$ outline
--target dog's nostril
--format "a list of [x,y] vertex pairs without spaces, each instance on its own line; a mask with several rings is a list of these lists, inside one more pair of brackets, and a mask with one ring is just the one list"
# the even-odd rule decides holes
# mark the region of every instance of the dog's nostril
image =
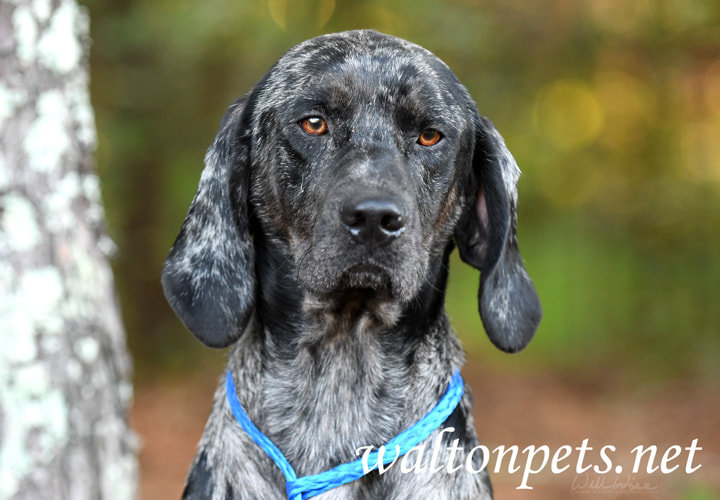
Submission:
[[347,226],[351,228],[359,228],[365,225],[366,221],[366,217],[362,212],[358,211],[348,211],[344,212],[341,212],[341,219],[343,223]]
[[393,232],[399,230],[403,228],[404,224],[402,216],[398,213],[388,213],[383,216],[381,220],[381,228],[387,231]]
[[385,199],[367,198],[358,201],[354,200],[344,203],[340,210],[340,218],[355,240],[372,247],[383,245],[395,239],[404,231],[405,223],[405,217],[403,211],[396,202]]

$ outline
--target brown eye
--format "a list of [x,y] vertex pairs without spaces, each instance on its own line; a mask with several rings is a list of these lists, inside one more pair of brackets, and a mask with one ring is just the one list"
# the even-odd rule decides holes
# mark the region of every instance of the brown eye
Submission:
[[316,116],[313,116],[303,119],[300,123],[301,126],[306,133],[313,135],[321,135],[327,132],[327,124],[324,119]]
[[438,143],[442,137],[441,133],[439,131],[432,129],[427,129],[421,133],[419,137],[417,142],[423,146],[432,146]]

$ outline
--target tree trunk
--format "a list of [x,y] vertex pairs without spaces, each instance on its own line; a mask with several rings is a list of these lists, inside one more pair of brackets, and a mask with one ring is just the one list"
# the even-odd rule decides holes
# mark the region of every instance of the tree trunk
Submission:
[[112,273],[107,260],[114,246],[103,230],[103,214],[97,177],[93,170],[92,152],[95,146],[94,119],[88,93],[87,60],[88,18],[73,0],[1,0],[0,5],[0,499],[134,499],[137,473],[136,439],[127,425],[126,412],[133,396],[129,379],[131,366],[114,291]]

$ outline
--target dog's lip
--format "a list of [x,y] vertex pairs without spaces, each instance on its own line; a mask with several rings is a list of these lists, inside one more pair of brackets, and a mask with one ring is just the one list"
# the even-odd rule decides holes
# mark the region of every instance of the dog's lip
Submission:
[[391,276],[391,272],[384,266],[380,264],[372,262],[366,262],[351,265],[346,268],[343,273],[343,276],[354,275],[370,275],[383,276],[388,278]]
[[341,288],[366,288],[380,290],[389,290],[391,287],[391,274],[384,266],[374,263],[360,263],[348,266],[342,274],[341,283]]

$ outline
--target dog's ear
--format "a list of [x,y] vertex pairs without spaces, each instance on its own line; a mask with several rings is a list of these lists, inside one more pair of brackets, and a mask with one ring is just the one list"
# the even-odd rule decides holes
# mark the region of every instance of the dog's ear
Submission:
[[217,135],[205,158],[205,166],[200,179],[198,188],[178,235],[166,260],[162,275],[162,284],[167,300],[184,324],[201,342],[211,347],[226,347],[239,338],[248,323],[254,304],[255,282],[253,245],[249,230],[248,199],[251,102],[242,97],[230,106],[224,116]]
[[461,259],[481,271],[478,301],[480,316],[490,340],[500,349],[506,352],[515,352],[524,348],[532,339],[542,316],[540,303],[534,286],[524,267],[518,248],[516,229],[517,182],[520,172],[515,160],[507,148],[503,139],[489,119],[477,115],[475,119],[475,143],[468,189],[469,203],[455,231],[455,238]]

